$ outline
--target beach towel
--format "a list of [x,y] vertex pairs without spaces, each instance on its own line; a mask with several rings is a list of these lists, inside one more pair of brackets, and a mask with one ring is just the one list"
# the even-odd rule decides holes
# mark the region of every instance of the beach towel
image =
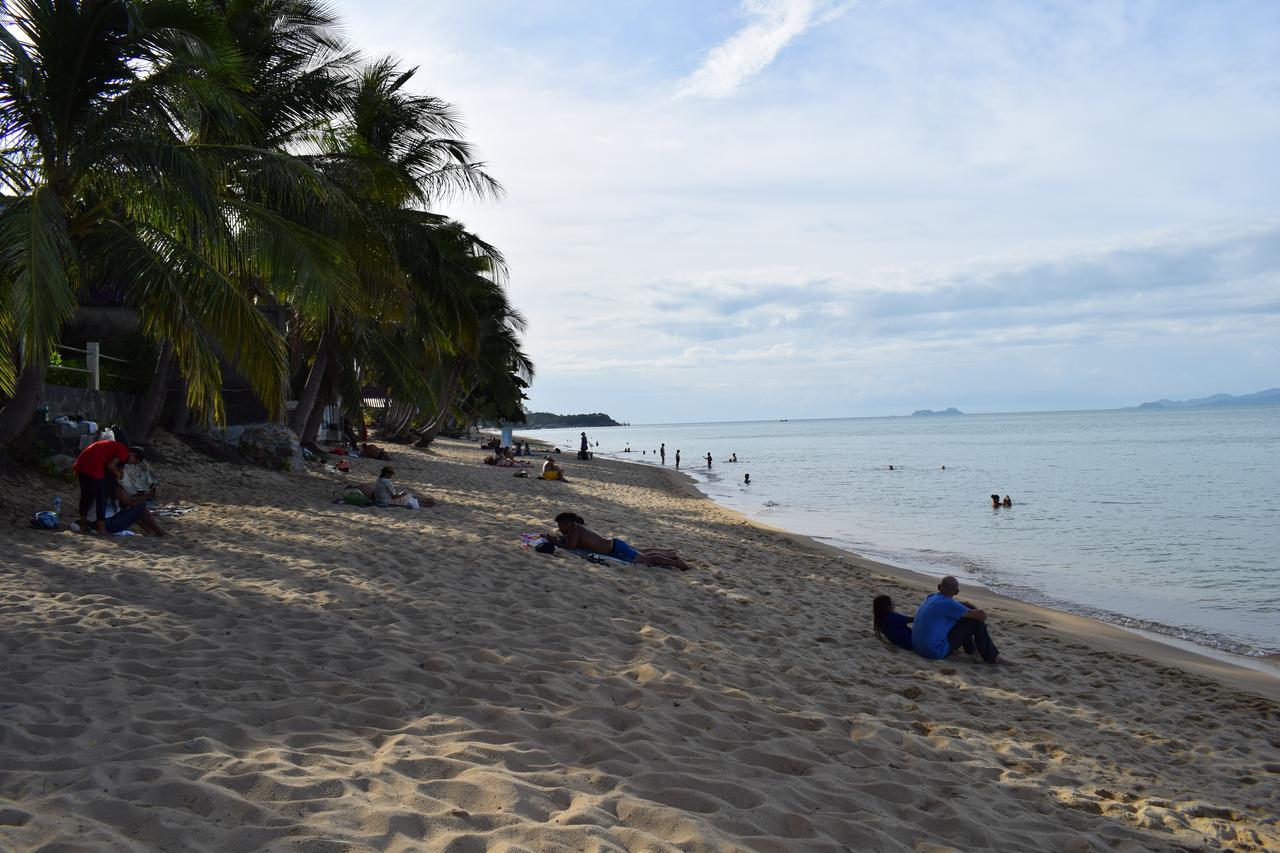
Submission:
[[181,516],[195,511],[196,507],[191,506],[169,505],[167,506],[150,506],[151,512],[158,517],[172,518]]
[[614,565],[626,567],[635,567],[639,564],[618,559],[614,557],[583,549],[574,549],[562,548],[561,550],[581,557],[589,562],[602,565]]
[[[615,565],[633,567],[637,565],[605,555],[583,549],[558,548],[541,534],[535,533],[520,534],[521,547],[547,553],[557,550],[578,556],[590,562],[601,565]],[[550,546],[550,550],[544,550],[545,546]]]
[[525,533],[520,535],[521,547],[528,549],[533,548],[548,541],[545,536],[539,533]]

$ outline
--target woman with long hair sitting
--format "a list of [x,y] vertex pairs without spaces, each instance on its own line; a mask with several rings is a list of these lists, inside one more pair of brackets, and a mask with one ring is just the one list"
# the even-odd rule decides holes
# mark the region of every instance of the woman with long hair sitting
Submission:
[[889,595],[880,595],[873,599],[873,626],[876,637],[885,642],[909,650],[913,650],[912,639],[911,618],[895,612],[892,600]]

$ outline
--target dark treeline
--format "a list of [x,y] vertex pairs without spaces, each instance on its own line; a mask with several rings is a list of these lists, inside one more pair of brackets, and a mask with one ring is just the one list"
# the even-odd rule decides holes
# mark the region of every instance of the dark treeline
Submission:
[[546,412],[527,412],[524,416],[523,425],[529,428],[599,427],[621,426],[625,424],[616,421],[606,414],[602,413],[576,414],[563,415]]

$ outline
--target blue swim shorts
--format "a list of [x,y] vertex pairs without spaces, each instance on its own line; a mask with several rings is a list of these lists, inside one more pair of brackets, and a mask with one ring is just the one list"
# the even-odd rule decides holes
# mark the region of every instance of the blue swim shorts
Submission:
[[113,534],[130,528],[136,523],[146,509],[146,504],[140,503],[134,506],[123,508],[118,512],[106,518],[104,525],[107,532]]
[[637,550],[624,541],[619,538],[614,538],[610,555],[612,557],[629,563],[634,562],[638,555]]

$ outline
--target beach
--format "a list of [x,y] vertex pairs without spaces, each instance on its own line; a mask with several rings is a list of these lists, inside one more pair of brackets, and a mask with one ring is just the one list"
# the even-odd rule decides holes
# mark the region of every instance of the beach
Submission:
[[[441,439],[428,450],[391,446],[396,483],[441,502],[421,512],[332,504],[343,482],[372,482],[383,462],[355,458],[348,476],[316,470],[287,473],[208,460],[166,433],[151,448],[164,501],[180,499],[196,511],[164,522],[172,538],[100,538],[21,527],[50,498],[51,480],[11,471],[0,499],[10,519],[0,580],[0,850],[914,850],[1280,850],[1280,679],[1151,641],[1112,626],[967,588],[960,595],[988,611],[993,638],[1014,666],[989,667],[963,656],[933,662],[879,643],[870,629],[870,598],[886,592],[908,613],[937,582],[747,520],[703,497],[673,470],[561,455],[569,482],[549,482],[482,465],[477,445]],[[694,566],[691,571],[608,565],[521,549],[519,534],[547,530],[561,511],[579,512],[591,528],[639,546],[675,547]]]

